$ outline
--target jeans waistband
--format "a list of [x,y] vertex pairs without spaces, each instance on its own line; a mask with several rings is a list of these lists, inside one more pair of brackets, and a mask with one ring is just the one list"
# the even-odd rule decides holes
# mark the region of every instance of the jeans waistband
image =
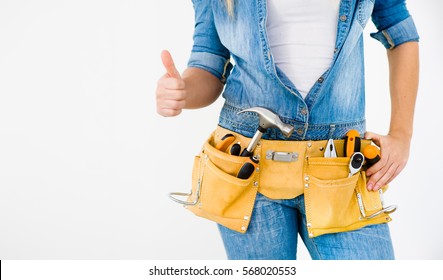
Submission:
[[[358,131],[363,136],[366,131],[366,124],[365,120],[361,120],[345,122],[341,122],[325,124],[313,124],[305,123],[290,119],[279,117],[284,123],[292,125],[294,127],[294,131],[290,137],[286,138],[278,128],[269,128],[262,136],[263,139],[278,140],[315,140],[340,139],[344,137],[349,130],[354,129]],[[240,108],[227,104],[225,104],[221,110],[218,125],[227,129],[234,131],[247,137],[252,137],[258,129],[259,122],[259,118],[257,114],[253,112],[238,113],[245,108]]]

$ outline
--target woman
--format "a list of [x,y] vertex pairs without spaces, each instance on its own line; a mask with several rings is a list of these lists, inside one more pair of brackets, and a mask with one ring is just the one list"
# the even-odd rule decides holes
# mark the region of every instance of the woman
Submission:
[[[294,126],[294,133],[287,139],[276,129],[269,129],[262,137],[266,140],[312,141],[343,138],[351,130],[355,130],[366,139],[371,139],[381,149],[381,159],[366,171],[368,192],[375,192],[393,180],[404,168],[408,159],[412,134],[414,110],[418,85],[418,34],[404,0],[317,0],[313,1],[269,0],[242,1],[224,0],[194,0],[195,18],[194,44],[187,68],[181,75],[176,68],[169,53],[164,51],[161,57],[167,73],[158,80],[157,93],[157,112],[164,117],[177,116],[184,109],[201,108],[211,104],[223,93],[225,103],[220,113],[219,126],[238,135],[252,138],[257,128],[257,120],[246,119],[239,111],[253,107],[265,107],[275,113],[286,123]],[[259,188],[247,232],[240,232],[218,225],[229,259],[296,259],[297,233],[301,236],[313,259],[395,259],[387,222],[381,222],[357,228],[314,236],[310,235],[306,214],[305,195],[281,187],[281,191],[267,192]],[[363,30],[370,17],[379,31],[370,35],[381,42],[387,50],[390,74],[391,115],[389,134],[381,135],[365,131],[365,102],[363,40]]]

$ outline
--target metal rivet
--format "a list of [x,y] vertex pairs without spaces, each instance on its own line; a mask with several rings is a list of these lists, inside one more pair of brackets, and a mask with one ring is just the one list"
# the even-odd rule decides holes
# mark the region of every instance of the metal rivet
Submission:
[[305,188],[308,188],[309,186],[309,184],[307,182],[305,185]]
[[321,152],[322,151],[324,150],[324,147],[321,147],[319,148]]
[[258,182],[256,180],[254,183],[254,186],[258,186]]
[[250,218],[248,216],[244,216],[244,220],[248,220]]
[[245,225],[244,227],[243,225],[241,228],[242,231],[245,231],[246,229]]
[[305,176],[304,180],[305,178],[305,181],[309,181],[310,177],[309,179],[309,176]]
[[347,20],[347,16],[345,15],[341,15],[340,18],[341,21],[346,21]]
[[312,147],[312,143],[310,142],[308,142],[307,145],[309,148]]
[[338,48],[335,48],[334,51],[335,54],[338,50]]
[[260,172],[258,171],[260,170],[258,166],[256,169],[256,172]]
[[309,233],[309,236],[312,237],[315,235],[313,233]]
[[304,130],[300,128],[300,129],[297,130],[297,134],[302,135],[304,131]]
[[322,83],[324,80],[323,76],[322,78],[321,76],[318,80],[319,83]]
[[307,109],[305,108],[304,107],[301,111],[302,116],[303,115],[307,115]]
[[257,146],[260,146],[261,144],[260,140],[257,144]]
[[307,227],[311,227],[313,225],[311,223],[307,223]]

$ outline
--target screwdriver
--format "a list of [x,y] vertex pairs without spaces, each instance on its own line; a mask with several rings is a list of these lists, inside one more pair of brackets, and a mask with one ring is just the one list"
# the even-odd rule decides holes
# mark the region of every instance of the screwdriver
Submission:
[[230,149],[230,154],[232,155],[239,156],[241,151],[241,147],[239,143],[236,143],[232,145]]
[[259,161],[258,160],[258,159],[253,156],[252,156],[248,158],[250,161],[245,162],[241,168],[240,169],[237,175],[237,178],[244,179],[246,179],[250,177],[254,171]]
[[363,149],[363,153],[365,157],[366,161],[366,165],[368,169],[369,168],[380,160],[380,151],[376,146],[372,145],[368,145]]

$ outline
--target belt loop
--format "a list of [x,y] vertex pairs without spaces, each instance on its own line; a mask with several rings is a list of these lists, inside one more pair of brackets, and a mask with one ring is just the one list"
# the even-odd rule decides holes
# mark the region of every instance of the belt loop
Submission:
[[335,124],[331,124],[329,130],[328,139],[331,139],[334,133],[336,128]]

